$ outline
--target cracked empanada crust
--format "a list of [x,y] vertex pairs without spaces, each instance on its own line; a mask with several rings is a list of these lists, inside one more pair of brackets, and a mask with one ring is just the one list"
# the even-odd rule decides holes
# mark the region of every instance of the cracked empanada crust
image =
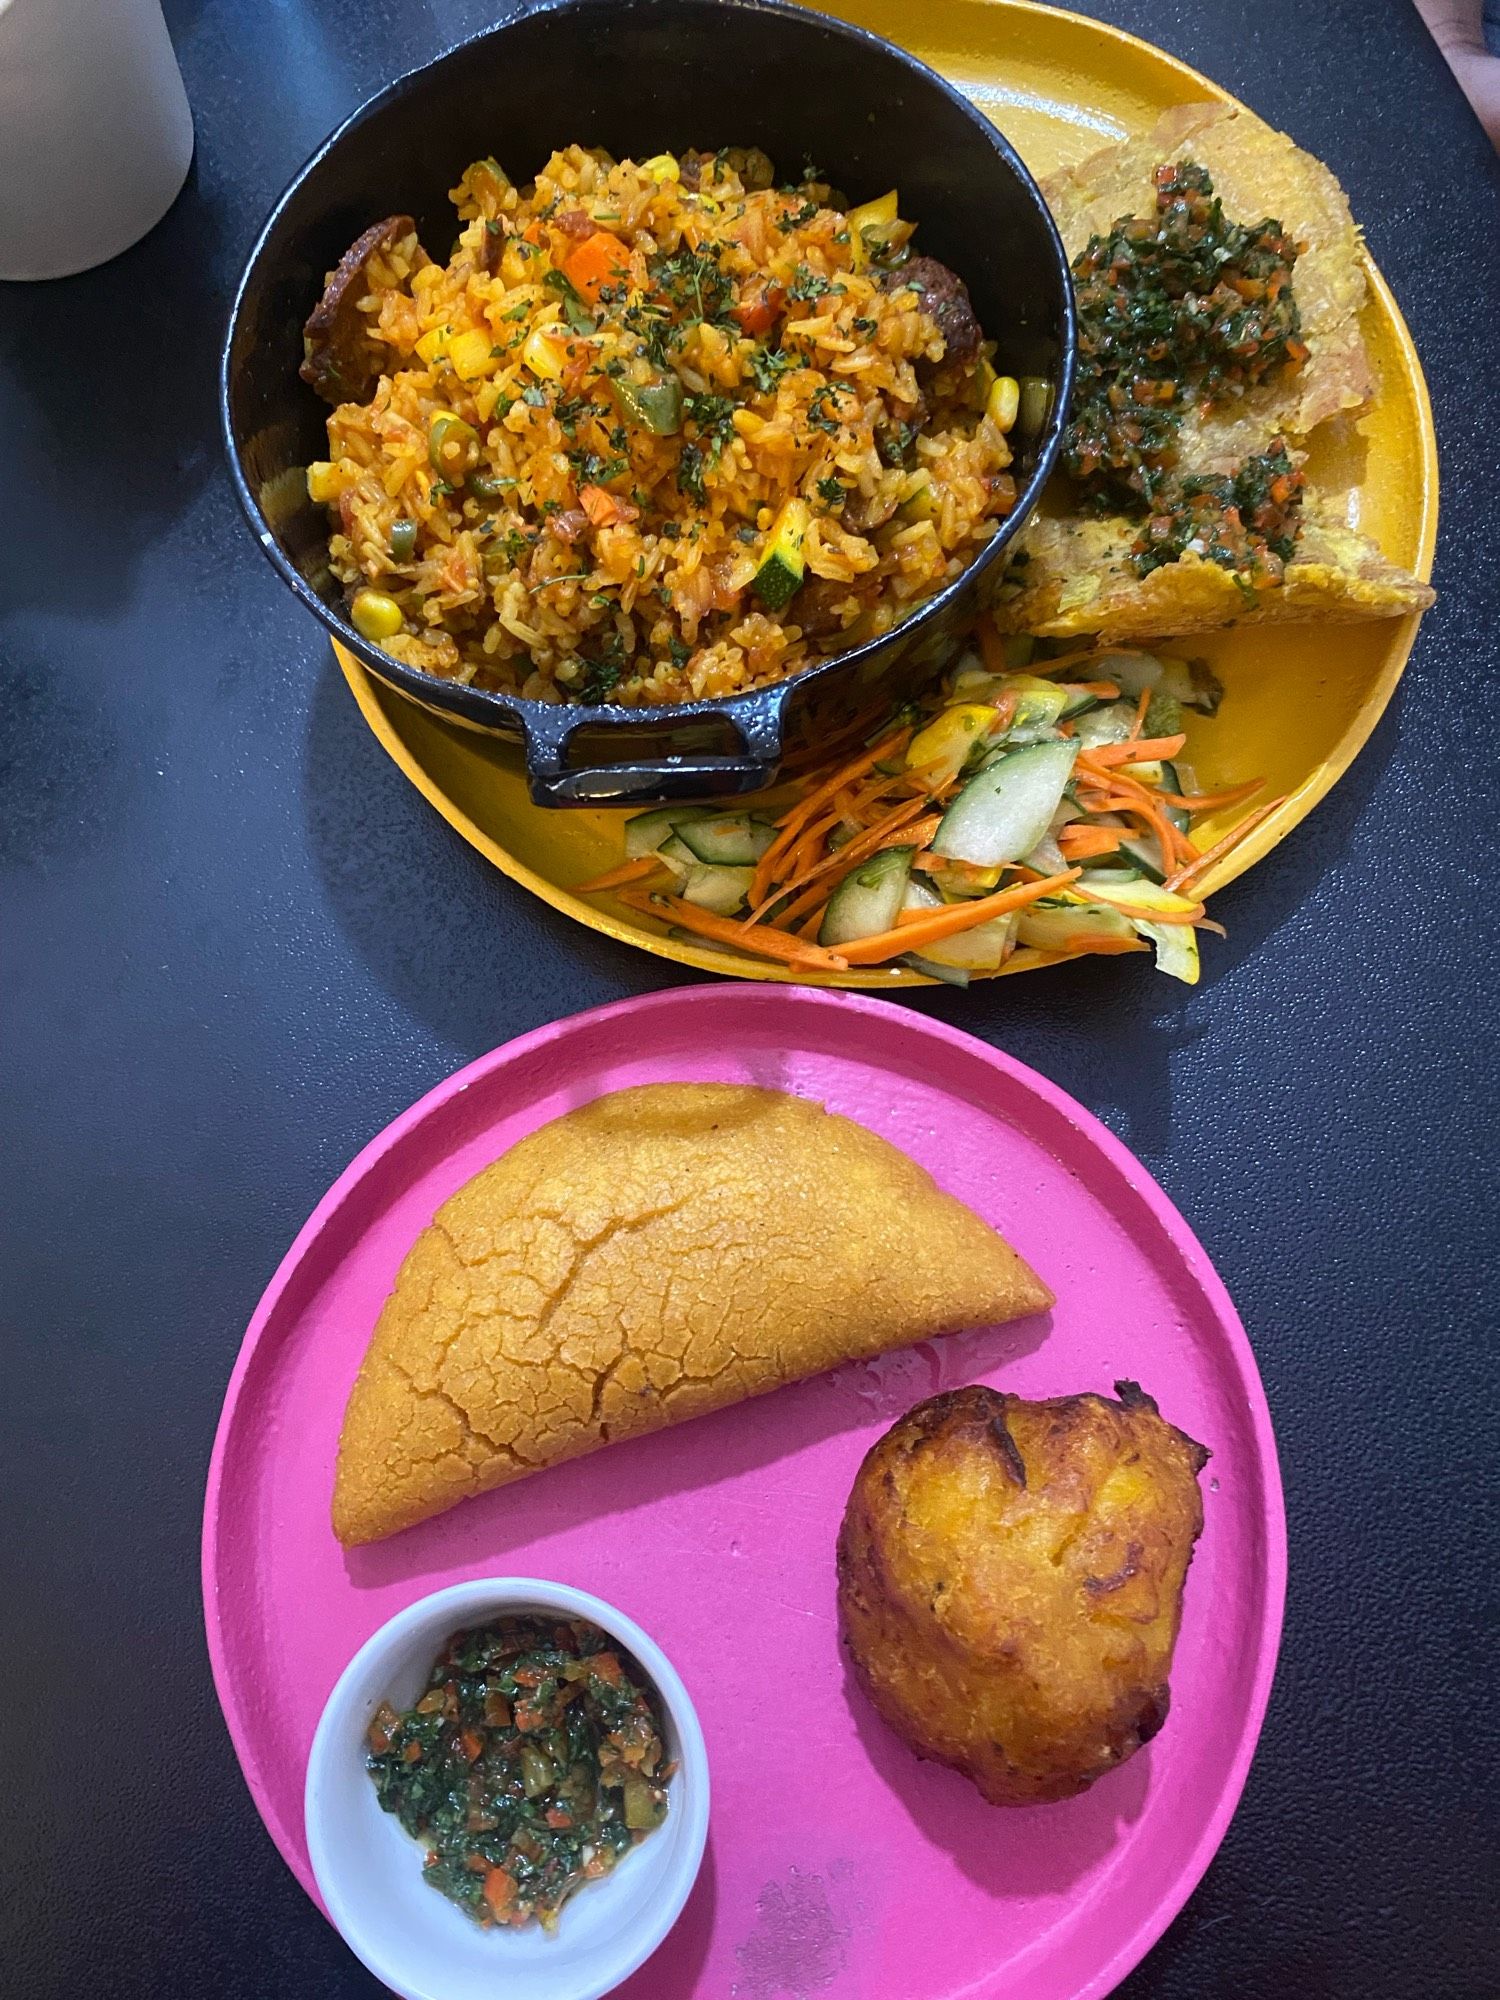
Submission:
[[657,1084],[611,1094],[541,1127],[450,1197],[407,1255],[350,1395],[338,1448],[332,1525],[346,1546],[377,1540],[531,1471],[931,1335],[1020,1316],[1051,1304],[1051,1293],[999,1236],[885,1139],[806,1100],[745,1085]]

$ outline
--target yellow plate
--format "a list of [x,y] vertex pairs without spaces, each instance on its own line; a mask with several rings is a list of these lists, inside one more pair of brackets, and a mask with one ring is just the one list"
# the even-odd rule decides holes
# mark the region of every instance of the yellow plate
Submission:
[[[905,45],[955,82],[1005,133],[1038,176],[1155,122],[1162,110],[1184,101],[1236,101],[1189,66],[1116,29],[1024,0],[846,0],[825,9]],[[1227,689],[1218,719],[1189,718],[1186,756],[1208,790],[1263,776],[1269,795],[1287,800],[1201,884],[1210,895],[1264,856],[1304,818],[1351,764],[1387,705],[1410,651],[1417,619],[1347,625],[1249,629],[1195,642]],[[392,758],[452,826],[503,872],[563,913],[610,936],[702,970],[848,987],[879,988],[928,983],[912,973],[874,969],[839,975],[795,974],[668,935],[610,899],[578,897],[568,888],[622,858],[620,811],[543,811],[530,804],[517,753],[439,720],[372,679],[351,655],[334,647],[368,724]],[[1423,373],[1404,321],[1379,271],[1367,260],[1370,296],[1361,321],[1379,385],[1373,406],[1340,444],[1315,446],[1310,469],[1320,488],[1346,493],[1348,520],[1376,540],[1389,558],[1427,578],[1435,542],[1438,484],[1435,437]],[[1010,973],[1054,962],[1048,955],[1022,950],[1003,969]],[[1214,840],[1233,823],[1233,814],[1202,829]]]

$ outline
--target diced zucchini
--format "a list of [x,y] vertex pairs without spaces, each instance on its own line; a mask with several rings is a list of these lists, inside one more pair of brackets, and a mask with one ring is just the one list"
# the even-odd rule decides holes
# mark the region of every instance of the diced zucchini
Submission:
[[1141,919],[1133,919],[1134,927],[1140,936],[1154,945],[1156,969],[1189,985],[1197,985],[1200,975],[1200,958],[1196,930],[1190,925],[1157,925]]
[[1061,873],[1070,865],[1061,852],[1058,836],[1063,827],[1083,817],[1082,809],[1065,793],[1042,838],[1023,859],[1026,865],[1045,875]]
[[[1195,907],[1192,901],[1169,891],[1141,875],[1084,873],[1070,897],[1126,904],[1135,910],[1155,909],[1170,913],[1185,913]],[[1155,946],[1157,969],[1190,985],[1198,982],[1200,965],[1196,933],[1189,924],[1155,924],[1147,918],[1132,915],[1127,919],[1135,932]]]
[[626,858],[635,859],[658,851],[679,825],[692,820],[711,816],[711,808],[688,805],[675,805],[655,809],[633,816],[625,823],[624,842]]
[[674,832],[656,850],[657,858],[668,864],[678,873],[684,875],[699,865],[697,858],[685,844],[679,835]]
[[894,929],[907,889],[914,849],[907,846],[881,850],[843,879],[831,897],[820,928],[818,942],[825,947],[835,947]]
[[784,504],[774,524],[763,556],[752,580],[752,587],[762,603],[772,610],[781,610],[801,586],[805,573],[803,547],[810,520],[810,510],[806,501],[794,496]]
[[1185,914],[1197,907],[1195,901],[1168,890],[1140,875],[1118,871],[1104,873],[1089,871],[1084,873],[1070,893],[1080,900],[1096,899],[1175,914]]
[[1137,649],[1123,649],[1096,654],[1090,661],[1090,678],[1113,680],[1133,703],[1147,687],[1209,716],[1215,713],[1222,698],[1223,688],[1204,661],[1160,657]]
[[948,706],[914,736],[905,754],[905,768],[921,770],[934,791],[945,785],[961,771],[974,748],[987,740],[998,718],[998,711],[992,706],[974,703],[962,703]]
[[1128,863],[1131,870],[1145,877],[1148,883],[1159,885],[1165,881],[1167,871],[1163,869],[1160,850],[1155,841],[1130,832],[1122,835],[1119,853],[1122,863]]
[[1103,698],[1084,687],[1067,683],[1058,683],[1065,698],[1061,719],[1071,719],[1089,712],[1103,705]]
[[1051,382],[1047,378],[1038,376],[1024,376],[1019,379],[1019,400],[1017,420],[1017,429],[1022,436],[1034,436],[1044,428],[1051,410],[1053,390]]
[[1084,949],[1097,939],[1124,941],[1135,935],[1131,923],[1118,912],[1098,903],[1062,905],[1048,899],[1029,906],[1017,913],[1017,937],[1020,944],[1047,951],[1070,951]]
[[1135,702],[1122,700],[1110,702],[1080,715],[1077,722],[1076,739],[1083,747],[1091,748],[1124,742],[1130,737],[1135,718]]
[[[1180,796],[1190,796],[1190,789],[1184,778],[1183,769],[1174,763],[1164,761],[1161,766],[1161,788]],[[1188,809],[1162,801],[1161,810],[1179,832],[1187,833],[1191,816]]]
[[1016,930],[1016,913],[1002,915],[924,947],[924,955],[936,963],[976,971],[996,971],[1014,949]]
[[683,899],[715,914],[729,916],[741,910],[747,902],[754,871],[752,866],[716,866],[695,861],[689,870],[681,890]]
[[720,866],[753,866],[775,840],[775,828],[744,813],[725,813],[687,819],[679,823],[678,836],[700,862]]
[[945,964],[915,953],[906,953],[895,962],[903,967],[933,980],[962,989],[967,988],[970,982],[970,975],[966,969]]
[[1046,833],[1072,771],[1077,747],[1073,741],[1039,743],[1005,753],[969,780],[943,818],[932,845],[938,855],[984,868],[1012,863],[1031,851]]
[[1025,674],[1015,674],[1005,677],[1001,684],[1001,692],[1015,696],[1016,706],[1012,722],[1007,732],[1007,741],[1012,744],[1042,740],[1054,734],[1056,724],[1066,712],[1067,698],[1065,691],[1055,683]]

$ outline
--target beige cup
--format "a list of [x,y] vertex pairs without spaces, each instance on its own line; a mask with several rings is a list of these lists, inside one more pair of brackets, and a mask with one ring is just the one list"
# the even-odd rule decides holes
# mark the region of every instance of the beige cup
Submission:
[[184,182],[194,145],[191,113],[158,0],[0,0],[0,280],[41,280],[67,276],[99,265],[134,244],[165,214]]

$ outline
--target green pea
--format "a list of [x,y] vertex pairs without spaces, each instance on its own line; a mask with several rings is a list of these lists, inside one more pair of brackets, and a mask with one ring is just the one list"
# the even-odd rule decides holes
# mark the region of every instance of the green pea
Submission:
[[396,520],[392,525],[389,538],[390,551],[395,560],[404,562],[410,559],[415,551],[418,531],[416,521],[403,517]]

